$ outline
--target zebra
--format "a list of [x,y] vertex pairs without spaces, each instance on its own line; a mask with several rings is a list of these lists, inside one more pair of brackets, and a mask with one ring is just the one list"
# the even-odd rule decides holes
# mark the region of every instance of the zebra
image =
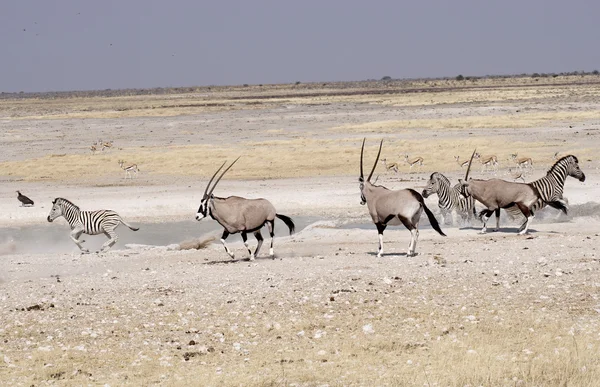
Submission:
[[[585,182],[585,175],[581,170],[576,156],[572,155],[569,155],[559,158],[548,171],[545,176],[528,184],[533,186],[538,190],[541,198],[530,208],[535,212],[545,207],[547,202],[558,201],[567,206],[567,201],[563,196],[564,184],[568,175],[577,179],[581,182]],[[513,206],[506,210],[512,215],[519,213],[518,209]],[[525,224],[519,229],[522,230]]]
[[78,240],[82,233],[90,235],[98,235],[103,233],[110,239],[101,246],[101,252],[104,252],[111,248],[118,240],[115,230],[121,222],[135,232],[140,229],[127,224],[115,211],[109,210],[83,211],[76,205],[64,198],[59,198],[54,199],[52,208],[47,218],[48,222],[52,222],[60,216],[64,216],[71,228],[70,237],[83,253],[89,253],[89,250],[84,248],[81,244],[85,240]]
[[452,211],[456,210],[457,214],[461,216],[463,223],[470,222],[476,214],[474,197],[470,196],[465,198],[460,192],[460,182],[453,187],[448,178],[444,175],[438,172],[431,173],[431,175],[426,187],[422,192],[422,196],[426,198],[431,195],[437,193],[439,199],[438,203],[442,216],[442,223],[447,224],[448,216],[452,223]]

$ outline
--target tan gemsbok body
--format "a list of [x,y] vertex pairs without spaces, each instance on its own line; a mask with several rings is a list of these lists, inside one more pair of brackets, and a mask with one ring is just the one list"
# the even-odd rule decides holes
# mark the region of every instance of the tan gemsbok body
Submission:
[[396,225],[403,224],[411,233],[411,240],[408,249],[407,256],[414,256],[419,235],[418,226],[421,215],[424,210],[432,226],[440,235],[445,236],[433,214],[425,205],[423,197],[416,191],[412,189],[390,190],[385,187],[376,185],[370,182],[370,180],[377,165],[381,151],[383,139],[380,144],[379,151],[371,172],[365,182],[363,170],[363,157],[365,141],[364,139],[361,150],[360,167],[360,175],[359,179],[361,195],[361,205],[367,204],[368,209],[373,221],[376,225],[379,237],[379,247],[377,256],[381,257],[383,250],[383,233],[388,225]]
[[[496,232],[499,228],[499,221],[500,209],[512,207],[516,205],[521,212],[527,219],[519,234],[526,234],[530,222],[534,216],[532,206],[543,199],[536,187],[530,184],[513,182],[509,182],[499,179],[484,180],[468,178],[472,162],[476,152],[474,151],[472,156],[465,176],[465,180],[459,180],[461,185],[461,193],[466,197],[472,196],[487,208],[479,213],[483,223],[482,234],[487,231],[487,222],[494,212],[496,216]],[[561,202],[556,200],[545,202],[545,203],[566,213],[568,208]]]
[[[289,227],[290,235],[294,232],[295,226],[291,218],[277,213],[273,205],[267,199],[248,199],[236,196],[231,196],[226,198],[216,197],[212,194],[218,183],[226,172],[237,162],[238,158],[222,172],[210,190],[210,185],[217,174],[223,167],[225,163],[214,173],[206,187],[200,206],[195,218],[200,221],[209,215],[224,228],[221,241],[227,253],[234,260],[235,256],[226,245],[225,240],[230,234],[241,233],[244,244],[248,250],[251,262],[257,256],[263,243],[263,238],[260,230],[266,223],[271,237],[270,256],[274,258],[273,246],[275,216],[281,220]],[[258,242],[256,249],[253,254],[248,245],[246,233],[253,233]]]

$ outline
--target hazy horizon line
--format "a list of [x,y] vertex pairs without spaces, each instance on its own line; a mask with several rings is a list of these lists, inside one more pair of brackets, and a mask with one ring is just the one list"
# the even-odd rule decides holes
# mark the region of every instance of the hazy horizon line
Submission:
[[400,78],[395,78],[386,74],[379,79],[371,78],[360,80],[343,80],[331,81],[321,80],[301,82],[302,81],[279,83],[250,83],[191,85],[169,86],[155,86],[132,88],[131,87],[119,88],[58,90],[36,91],[0,91],[0,95],[6,96],[11,95],[25,96],[29,95],[50,94],[89,93],[95,92],[118,91],[136,90],[140,91],[149,90],[189,89],[193,88],[232,87],[268,86],[285,85],[335,84],[344,83],[408,81],[434,80],[460,80],[459,77],[463,80],[515,78],[521,78],[530,77],[543,78],[565,76],[600,75],[600,71],[596,69],[588,71],[584,70],[578,70],[567,72],[542,72],[503,74],[469,75],[459,74],[452,76],[412,77]]

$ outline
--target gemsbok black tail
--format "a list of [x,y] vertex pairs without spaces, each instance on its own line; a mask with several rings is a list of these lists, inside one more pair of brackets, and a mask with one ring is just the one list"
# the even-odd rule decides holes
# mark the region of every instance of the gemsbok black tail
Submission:
[[447,235],[441,230],[441,229],[437,220],[434,215],[424,203],[422,203],[423,207],[424,210],[433,229],[437,231],[440,235],[445,236]]
[[287,226],[289,228],[290,234],[291,235],[294,233],[295,229],[295,225],[291,218],[287,216],[279,214],[276,214],[277,218],[281,219]]

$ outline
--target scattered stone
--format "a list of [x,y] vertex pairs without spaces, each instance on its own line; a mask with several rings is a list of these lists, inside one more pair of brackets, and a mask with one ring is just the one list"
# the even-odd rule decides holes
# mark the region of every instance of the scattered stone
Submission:
[[367,324],[362,327],[362,329],[364,334],[373,334],[374,332],[374,330],[372,324]]

